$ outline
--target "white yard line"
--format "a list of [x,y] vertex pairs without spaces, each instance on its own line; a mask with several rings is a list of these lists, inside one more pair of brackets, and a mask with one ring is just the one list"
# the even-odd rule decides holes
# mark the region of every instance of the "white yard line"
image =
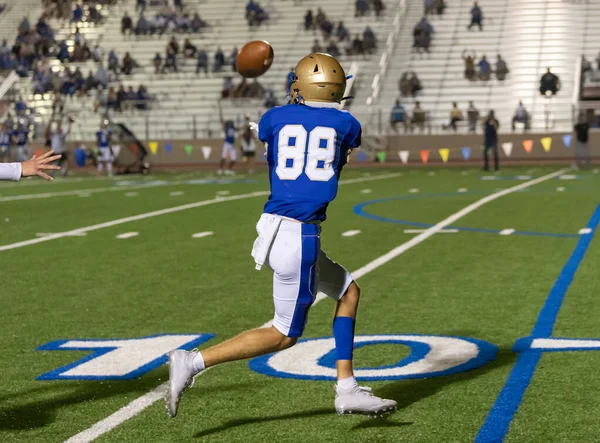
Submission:
[[[406,229],[402,232],[409,234],[418,234],[424,232],[425,232],[426,229]],[[440,230],[439,233],[457,233],[460,231],[457,229],[442,229],[444,230]]]
[[[568,170],[561,170],[487,196],[453,214],[420,234],[360,268],[352,272],[353,278],[358,279],[392,260],[471,212],[488,203],[503,196],[519,190],[553,178]],[[168,383],[163,383],[156,388],[131,402],[108,417],[98,422],[67,440],[65,443],[88,443],[105,434],[126,421],[140,413],[163,397]],[[328,297],[322,293],[318,293],[313,305]],[[272,323],[271,319],[260,327],[269,327]]]
[[[27,246],[35,244],[97,230],[131,222],[199,207],[219,203],[230,201],[269,195],[269,191],[259,191],[257,192],[216,198],[164,209],[141,214],[114,220],[94,225],[54,234],[44,237],[37,238],[0,246],[0,252]],[[339,181],[341,185],[365,182],[397,177],[401,174],[385,174],[374,176]]]

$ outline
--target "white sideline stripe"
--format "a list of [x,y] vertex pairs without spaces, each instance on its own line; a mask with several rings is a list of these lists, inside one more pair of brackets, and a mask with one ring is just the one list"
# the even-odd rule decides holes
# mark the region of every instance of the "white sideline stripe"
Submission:
[[[216,198],[164,209],[114,220],[103,223],[54,234],[44,237],[37,238],[0,246],[0,252],[27,246],[43,242],[57,239],[79,233],[88,232],[153,217],[208,205],[230,201],[256,197],[269,195],[269,191],[258,191],[256,192]],[[369,177],[345,180],[340,181],[339,185],[343,185],[368,181],[380,180],[397,177],[398,173],[392,174],[385,174]]]
[[[53,233],[37,233],[36,236],[41,237],[49,236],[52,235],[56,235]],[[88,234],[84,233],[74,233],[69,236],[85,236]]]
[[120,234],[115,237],[118,239],[125,239],[137,236],[139,235],[139,232],[129,232],[121,234]]
[[355,236],[361,233],[361,231],[359,230],[348,230],[350,231],[343,232],[341,235],[345,237],[350,237]]
[[[552,178],[565,172],[566,169],[553,173],[485,197],[466,207],[404,243],[352,273],[353,279],[358,279],[390,261],[435,234],[464,216],[487,203],[510,193]],[[108,432],[141,412],[163,397],[168,381],[153,390],[143,395],[104,419],[96,423],[89,428],[68,439],[64,443],[88,443]],[[319,292],[316,297],[313,305],[328,297],[324,294]],[[260,327],[269,327],[272,323],[271,319]]]
[[[426,231],[426,229],[406,229],[402,232],[409,234],[418,234]],[[438,232],[440,233],[457,233],[460,231],[457,229],[443,229]]]

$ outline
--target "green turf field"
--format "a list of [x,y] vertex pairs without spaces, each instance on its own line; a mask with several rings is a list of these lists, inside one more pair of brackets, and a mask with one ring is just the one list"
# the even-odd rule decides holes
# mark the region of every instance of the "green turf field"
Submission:
[[[169,174],[113,180],[82,177],[44,183],[38,180],[0,184],[0,251],[2,271],[0,390],[0,442],[45,442],[74,441],[139,442],[441,442],[598,442],[599,341],[576,342],[551,353],[549,347],[563,346],[557,341],[521,341],[521,347],[512,350],[517,340],[528,337],[540,338],[598,339],[600,306],[596,301],[600,288],[600,239],[593,237],[600,213],[600,175],[590,171],[568,171],[566,179],[552,178],[500,197],[473,210],[445,228],[385,262],[364,269],[371,262],[421,234],[404,230],[425,230],[487,196],[553,172],[559,168],[508,168],[486,180],[478,169],[355,169],[345,171],[337,199],[330,207],[322,235],[322,248],[352,271],[359,271],[362,296],[356,329],[358,335],[405,335],[461,337],[483,341],[464,367],[447,361],[464,357],[460,350],[405,378],[365,382],[377,395],[398,400],[399,411],[385,420],[334,414],[332,381],[277,377],[254,371],[247,361],[225,365],[203,373],[183,398],[177,419],[168,419],[158,388],[167,378],[167,366],[135,368],[133,380],[106,379],[120,369],[88,360],[87,379],[35,380],[60,377],[59,369],[92,354],[90,350],[35,350],[54,341],[131,339],[162,334],[214,335],[199,348],[227,339],[246,329],[260,326],[272,318],[271,271],[256,272],[250,251],[268,187],[265,173],[227,181],[204,174]],[[355,350],[356,365],[361,368],[391,367],[418,361],[422,346],[385,342]],[[334,303],[326,299],[311,308],[305,338],[329,337]],[[124,353],[135,364],[154,351],[153,345],[132,345]],[[451,369],[434,373],[447,362]]]

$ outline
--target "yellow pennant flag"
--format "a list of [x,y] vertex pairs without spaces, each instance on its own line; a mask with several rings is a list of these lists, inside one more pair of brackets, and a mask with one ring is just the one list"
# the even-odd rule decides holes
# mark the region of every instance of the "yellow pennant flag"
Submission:
[[445,163],[448,161],[450,150],[447,148],[443,148],[438,150],[439,153],[441,158],[442,158],[443,163]]
[[551,150],[552,138],[550,137],[545,137],[540,140],[542,145],[545,152],[549,152],[550,148]]
[[152,154],[154,155],[157,153],[158,149],[158,143],[154,141],[153,142],[149,142],[149,147]]

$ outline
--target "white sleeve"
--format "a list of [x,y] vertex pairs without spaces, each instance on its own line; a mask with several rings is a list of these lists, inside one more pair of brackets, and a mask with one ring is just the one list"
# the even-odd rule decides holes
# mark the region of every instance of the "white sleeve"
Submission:
[[0,163],[0,181],[18,181],[22,174],[22,168],[21,163]]

